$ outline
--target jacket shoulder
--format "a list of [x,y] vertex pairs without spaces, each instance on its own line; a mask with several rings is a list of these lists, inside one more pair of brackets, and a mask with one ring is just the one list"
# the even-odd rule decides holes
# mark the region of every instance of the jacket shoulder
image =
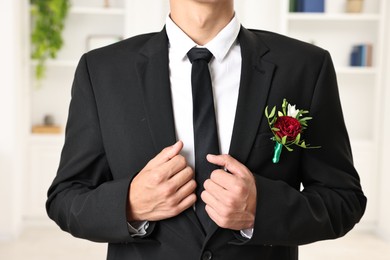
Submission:
[[247,30],[254,35],[259,38],[270,47],[278,48],[279,47],[285,48],[287,46],[290,48],[297,48],[312,49],[313,51],[317,51],[321,52],[325,51],[324,49],[312,43],[305,42],[301,40],[277,33],[269,31],[252,29]]
[[125,53],[137,52],[152,38],[159,33],[156,33],[158,32],[154,33],[143,34],[131,37],[120,41],[100,48],[94,49],[88,52],[87,55],[90,56],[111,55],[118,53],[127,52]]
[[291,64],[298,65],[298,64],[305,65],[305,64],[310,66],[316,64],[321,65],[323,61],[325,56],[330,56],[329,52],[325,49],[312,43],[310,43],[287,36],[273,32],[261,30],[257,30],[249,29],[249,33],[264,45],[268,48],[267,58],[271,60],[278,61],[290,61]]

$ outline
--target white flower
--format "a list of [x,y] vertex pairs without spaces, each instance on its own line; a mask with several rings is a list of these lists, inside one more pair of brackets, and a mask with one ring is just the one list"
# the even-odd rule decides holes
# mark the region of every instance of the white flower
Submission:
[[293,105],[293,106],[289,104],[288,103],[288,108],[287,115],[291,117],[296,118],[297,114],[298,116],[299,111],[300,110],[296,109],[296,105]]

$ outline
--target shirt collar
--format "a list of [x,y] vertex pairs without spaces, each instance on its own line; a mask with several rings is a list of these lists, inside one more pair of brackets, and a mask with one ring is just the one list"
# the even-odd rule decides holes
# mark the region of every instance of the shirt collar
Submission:
[[170,51],[174,50],[175,53],[182,58],[186,58],[187,52],[192,48],[197,46],[207,48],[213,55],[218,62],[220,62],[225,58],[233,44],[236,42],[240,29],[240,24],[235,14],[231,21],[209,42],[203,46],[199,46],[175,24],[169,16],[167,17],[166,22],[166,30],[168,37],[169,41]]

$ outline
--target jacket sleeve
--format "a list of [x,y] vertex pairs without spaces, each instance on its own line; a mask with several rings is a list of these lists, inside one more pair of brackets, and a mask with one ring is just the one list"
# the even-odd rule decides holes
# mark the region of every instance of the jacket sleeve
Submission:
[[78,237],[100,242],[132,242],[138,240],[131,237],[127,227],[126,210],[130,178],[118,179],[113,180],[106,156],[99,125],[99,118],[92,86],[90,81],[86,56],[84,54],[77,68],[72,89],[72,94],[67,125],[65,142],[57,175],[48,191],[48,198],[46,205],[48,215],[64,230]]
[[253,238],[246,243],[250,244],[275,245],[287,246],[304,244],[326,239],[332,239],[342,236],[352,229],[362,216],[366,206],[366,198],[361,189],[359,177],[353,165],[351,150],[348,136],[343,117],[339,96],[335,72],[329,53],[324,51],[323,60],[312,97],[309,115],[313,117],[305,131],[304,138],[313,145],[321,145],[321,149],[294,149],[293,153],[300,153],[299,170],[291,174],[298,174],[303,186],[303,190],[292,187],[285,182],[276,180],[271,180],[255,173],[258,192],[257,210]]

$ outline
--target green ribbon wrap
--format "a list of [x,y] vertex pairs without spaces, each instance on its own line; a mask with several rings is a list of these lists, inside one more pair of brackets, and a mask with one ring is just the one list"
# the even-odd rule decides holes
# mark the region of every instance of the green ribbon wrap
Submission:
[[277,142],[275,142],[274,152],[274,156],[273,157],[272,162],[276,164],[277,163],[279,162],[281,153],[282,151],[283,145]]

